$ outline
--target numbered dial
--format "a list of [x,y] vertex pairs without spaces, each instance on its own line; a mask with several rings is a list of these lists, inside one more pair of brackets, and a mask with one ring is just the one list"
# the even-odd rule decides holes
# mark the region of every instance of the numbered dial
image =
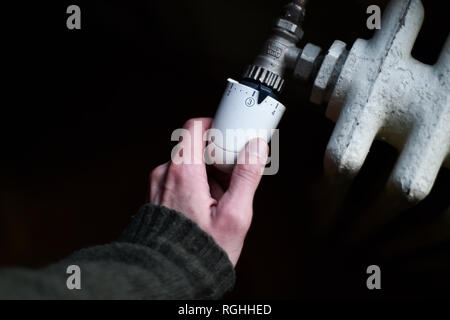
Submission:
[[210,136],[210,141],[213,140],[214,145],[222,150],[217,150],[224,153],[226,159],[236,159],[237,156],[249,140],[256,138],[261,138],[269,142],[275,129],[280,121],[285,110],[285,106],[270,96],[267,96],[259,103],[261,93],[257,90],[229,78],[227,86],[213,122],[213,128],[221,132],[220,137],[214,137]]

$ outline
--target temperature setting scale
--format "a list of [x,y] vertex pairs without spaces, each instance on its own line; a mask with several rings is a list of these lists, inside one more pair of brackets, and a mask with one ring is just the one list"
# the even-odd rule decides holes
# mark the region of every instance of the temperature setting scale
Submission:
[[250,140],[257,138],[261,138],[269,142],[273,134],[273,130],[277,127],[285,111],[285,106],[279,102],[268,92],[260,89],[256,84],[254,88],[249,85],[243,84],[229,78],[226,90],[219,106],[213,122],[212,129],[208,137],[209,143],[209,147],[206,155],[208,163],[215,163],[216,167],[223,171],[230,172],[232,169],[240,152]]

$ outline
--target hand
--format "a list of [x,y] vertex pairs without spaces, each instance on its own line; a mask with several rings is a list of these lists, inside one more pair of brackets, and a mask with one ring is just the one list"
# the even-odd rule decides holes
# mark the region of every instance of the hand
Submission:
[[[192,137],[201,140],[195,141],[187,139],[180,142],[179,147],[184,150],[192,150],[192,145],[202,146],[201,159],[193,164],[179,163],[183,161],[171,161],[159,166],[152,171],[150,178],[150,203],[158,205],[162,205],[180,212],[199,225],[201,229],[208,233],[227,254],[231,262],[236,265],[242,249],[245,237],[251,224],[253,212],[253,199],[269,154],[267,143],[259,139],[250,141],[241,153],[231,175],[226,175],[205,165],[203,157],[203,151],[206,145],[202,138],[205,131],[211,127],[212,119],[208,118],[190,119],[183,127],[188,130]],[[202,134],[194,136],[194,121],[202,122]],[[194,151],[192,157],[198,157]],[[176,157],[183,157],[178,152]]]

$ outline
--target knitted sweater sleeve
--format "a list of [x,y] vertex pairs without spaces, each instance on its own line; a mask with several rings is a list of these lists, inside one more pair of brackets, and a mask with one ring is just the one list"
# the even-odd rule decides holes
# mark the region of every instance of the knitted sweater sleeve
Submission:
[[[64,260],[40,270],[12,269],[0,270],[0,299],[218,299],[233,287],[235,279],[234,269],[226,254],[214,241],[193,222],[178,212],[164,207],[147,204],[134,217],[117,242],[79,250]],[[76,266],[71,270],[69,266]]]

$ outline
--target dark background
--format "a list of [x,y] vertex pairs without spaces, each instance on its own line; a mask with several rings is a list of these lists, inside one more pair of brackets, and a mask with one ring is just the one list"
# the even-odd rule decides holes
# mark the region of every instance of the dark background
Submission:
[[[40,267],[62,258],[78,248],[114,241],[146,198],[148,175],[152,168],[168,160],[173,143],[169,141],[171,132],[192,117],[213,116],[228,77],[238,79],[244,67],[252,61],[270,30],[271,23],[285,1],[253,0],[202,0],[180,1],[63,1],[42,3],[17,1],[15,5],[3,4],[2,77],[1,128],[2,132],[0,238],[0,266]],[[382,142],[375,142],[364,168],[339,207],[329,198],[334,192],[324,185],[322,174],[323,154],[334,124],[323,116],[321,110],[308,103],[308,89],[295,81],[289,81],[282,99],[288,109],[281,123],[281,162],[279,175],[265,177],[255,199],[255,217],[237,271],[237,285],[230,298],[372,297],[439,296],[448,294],[450,285],[450,170],[443,169],[430,196],[417,206],[382,221],[381,227],[369,231],[358,227],[354,222],[374,209],[398,154],[396,150]],[[301,45],[310,41],[327,49],[336,38],[352,44],[356,38],[368,38],[373,34],[365,28],[368,4],[377,4],[384,8],[386,1],[339,1],[311,0],[305,25],[305,37]],[[426,21],[413,53],[416,58],[431,64],[435,62],[449,30],[448,14],[441,1],[425,1]],[[372,264],[380,265],[382,272],[382,291],[374,292],[366,289],[366,267]],[[66,7],[77,3],[82,9],[82,30],[69,31],[66,27]]]

